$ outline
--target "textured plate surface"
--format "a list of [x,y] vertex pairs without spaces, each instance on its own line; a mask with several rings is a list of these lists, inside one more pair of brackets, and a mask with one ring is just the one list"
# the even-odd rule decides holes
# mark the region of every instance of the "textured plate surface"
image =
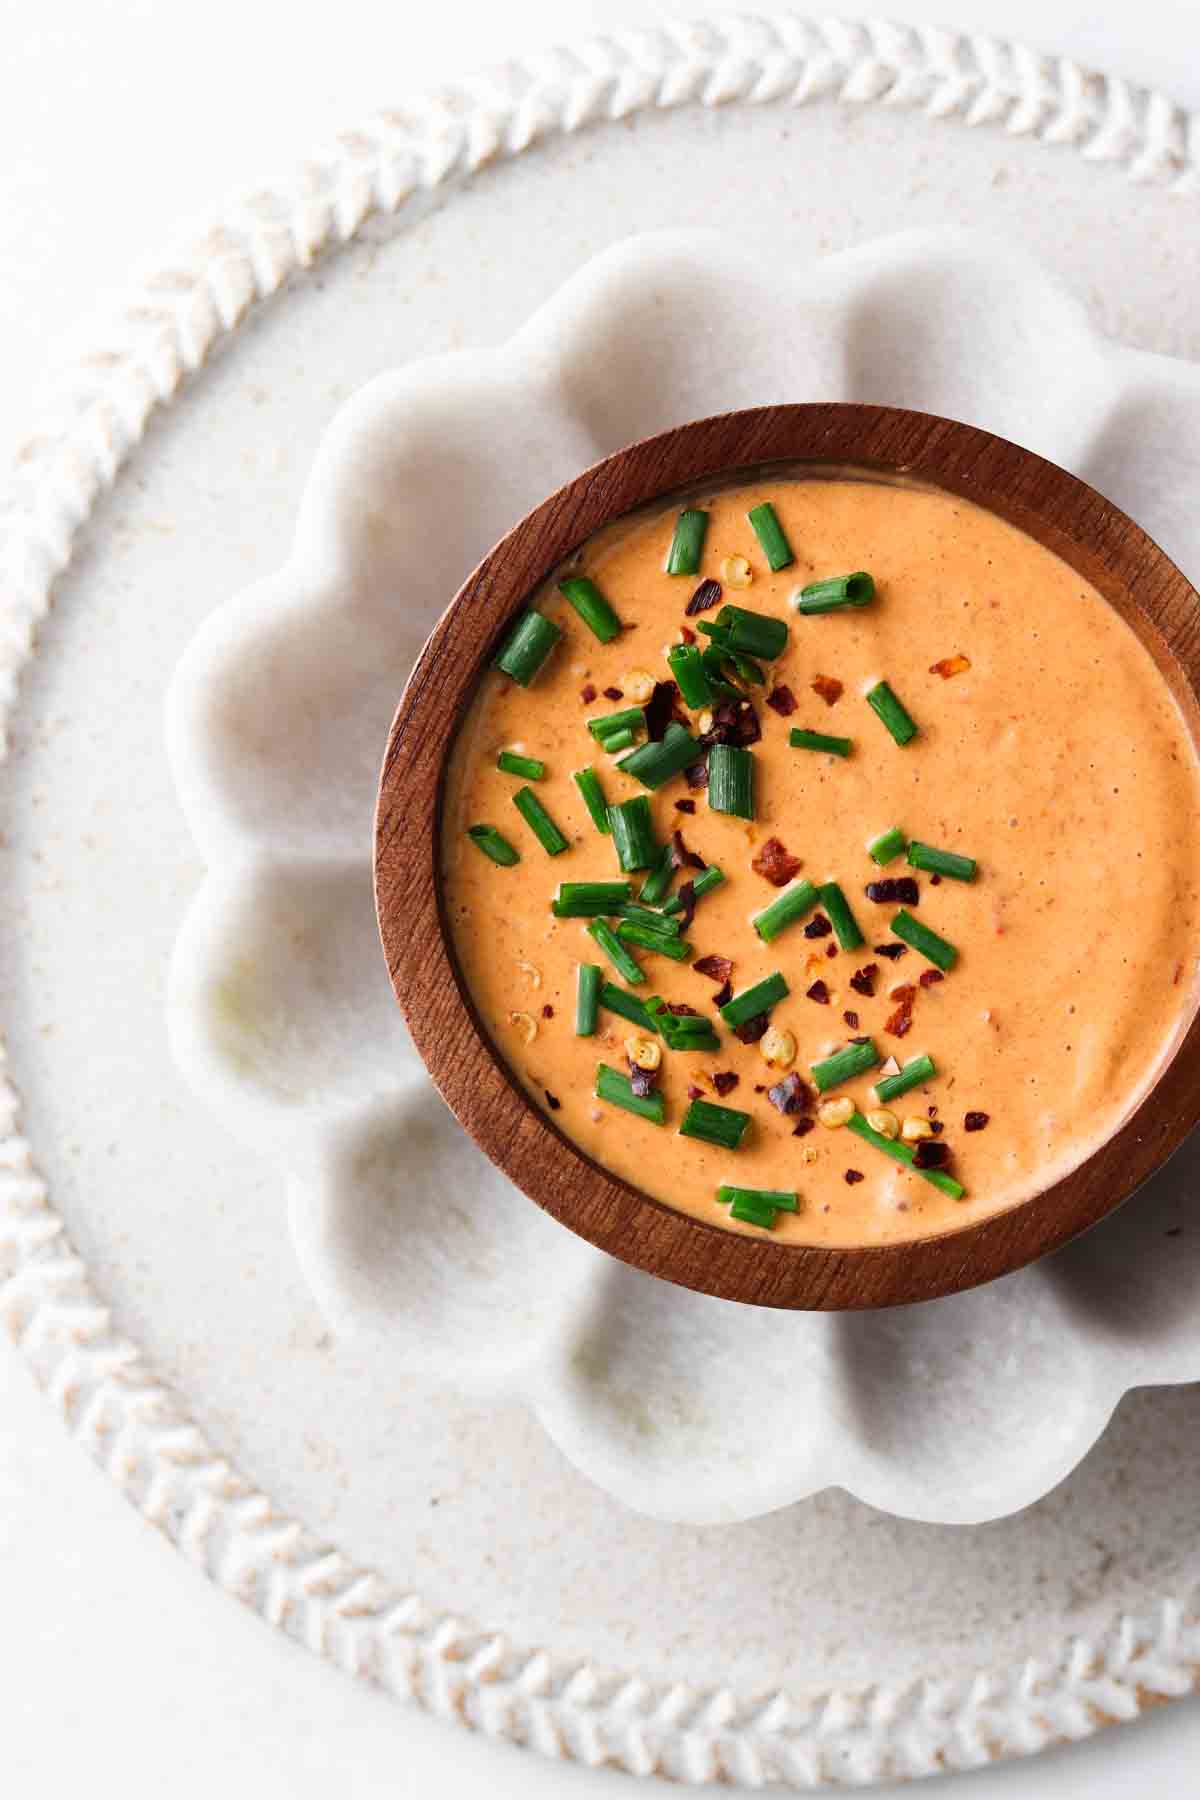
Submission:
[[[198,624],[222,598],[282,563],[306,470],[334,406],[369,376],[435,350],[500,342],[586,257],[630,231],[671,223],[716,225],[741,257],[778,229],[798,260],[907,224],[971,223],[1018,234],[1076,291],[1101,327],[1147,348],[1196,355],[1197,234],[1190,123],[1166,105],[1063,65],[952,37],[779,22],[597,48],[373,125],[312,168],[293,194],[259,197],[149,278],[70,382],[7,497],[11,673],[52,574],[74,555],[20,693],[5,784],[3,1015],[38,1174],[16,1138],[6,1147],[1,1220],[5,1312],[71,1423],[141,1507],[230,1590],[343,1665],[473,1723],[555,1752],[700,1778],[868,1779],[973,1763],[1087,1731],[1191,1685],[1200,1647],[1193,1602],[1197,1400],[1186,1390],[1136,1396],[1071,1480],[1020,1518],[970,1532],[887,1520],[838,1493],[739,1528],[681,1529],[623,1515],[565,1466],[517,1406],[466,1404],[329,1339],[282,1244],[282,1195],[270,1164],[228,1142],[171,1072],[164,1037],[164,980],[172,938],[201,877],[160,752],[161,699],[170,670]],[[157,422],[111,497],[99,497],[151,410],[236,322],[239,334]],[[1119,1342],[1146,1326],[1136,1294],[1098,1324]],[[304,276],[300,266],[359,225],[358,242]]]

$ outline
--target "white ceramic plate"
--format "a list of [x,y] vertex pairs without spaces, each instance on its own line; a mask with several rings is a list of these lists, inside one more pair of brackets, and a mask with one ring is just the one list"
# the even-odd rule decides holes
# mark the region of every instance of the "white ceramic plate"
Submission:
[[[592,48],[375,124],[311,167],[294,193],[257,197],[149,276],[77,371],[16,475],[7,500],[8,668],[14,676],[52,576],[75,553],[12,715],[6,794],[0,994],[26,1119],[56,1210],[21,1138],[9,1137],[0,1189],[4,1312],[74,1427],[141,1507],[226,1587],[342,1665],[472,1723],[558,1753],[701,1779],[867,1780],[981,1761],[1083,1732],[1192,1684],[1196,1398],[1181,1389],[1126,1401],[1099,1448],[1059,1490],[1019,1517],[973,1532],[891,1520],[836,1492],[743,1526],[674,1527],[626,1514],[564,1466],[521,1407],[501,1398],[472,1403],[394,1368],[379,1349],[330,1339],[288,1252],[275,1156],[240,1149],[182,1089],[165,1055],[164,980],[171,944],[201,878],[161,757],[159,714],[168,675],[197,626],[227,596],[283,563],[305,474],[333,410],[363,380],[431,351],[503,342],[585,257],[637,229],[673,224],[715,226],[740,261],[776,232],[793,264],[906,223],[976,224],[1023,237],[1083,300],[1093,322],[1151,349],[1196,354],[1196,239],[1189,123],[1164,104],[1056,63],[943,35],[779,21]],[[1173,1341],[1195,1252],[1177,1192],[1165,1186],[1079,1248],[1082,1259],[1128,1256],[1127,1221],[1174,1231],[1175,1299],[1127,1282],[1096,1327],[1138,1358]],[[851,1394],[885,1449],[900,1356]],[[159,398],[175,397],[111,498],[96,504]],[[237,341],[180,395],[177,383],[236,324]],[[301,267],[357,226],[357,243],[306,277]],[[1061,1370],[1055,1403],[1074,1406],[1087,1371]],[[1113,1287],[1087,1278],[1062,1305]]]

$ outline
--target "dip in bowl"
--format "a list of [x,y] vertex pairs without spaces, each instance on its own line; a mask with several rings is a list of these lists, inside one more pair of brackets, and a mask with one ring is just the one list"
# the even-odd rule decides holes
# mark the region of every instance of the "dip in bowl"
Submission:
[[1012,444],[927,415],[841,405],[766,408],[687,426],[612,457],[544,503],[486,558],[434,632],[404,693],[389,745],[378,811],[377,894],[388,967],[418,1047],[459,1118],[519,1187],[582,1235],[637,1266],[718,1295],[785,1306],[875,1306],[952,1291],[1019,1266],[1100,1218],[1166,1157],[1200,1112],[1185,1043],[1194,1038],[1200,922],[1200,803],[1192,589],[1144,533],[1084,485]]

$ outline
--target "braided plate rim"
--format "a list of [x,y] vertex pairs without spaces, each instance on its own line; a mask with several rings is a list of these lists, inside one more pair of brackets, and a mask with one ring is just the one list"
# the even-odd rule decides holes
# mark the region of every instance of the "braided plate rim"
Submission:
[[[203,1436],[176,1397],[117,1330],[54,1210],[19,1124],[19,1101],[0,1050],[0,1316],[73,1432],[143,1514],[224,1589],[340,1668],[470,1726],[558,1757],[702,1783],[858,1784],[976,1766],[1081,1736],[1200,1685],[1200,1630],[1193,1598],[1162,1598],[1138,1615],[1116,1612],[1091,1639],[1065,1639],[1048,1656],[946,1682],[929,1680],[795,1698],[661,1684],[511,1644],[501,1635],[431,1610],[275,1509]],[[1007,42],[946,29],[776,16],[635,30],[529,59],[407,103],[342,136],[287,184],[253,191],[149,272],[88,338],[93,347],[59,378],[39,429],[24,445],[0,495],[0,558],[7,596],[0,617],[0,755],[19,679],[77,534],[147,427],[216,345],[290,278],[351,239],[372,216],[398,216],[410,200],[555,136],[678,105],[879,103],[1023,135],[1117,165],[1131,178],[1193,195],[1200,186],[1200,121],[1160,95]]]

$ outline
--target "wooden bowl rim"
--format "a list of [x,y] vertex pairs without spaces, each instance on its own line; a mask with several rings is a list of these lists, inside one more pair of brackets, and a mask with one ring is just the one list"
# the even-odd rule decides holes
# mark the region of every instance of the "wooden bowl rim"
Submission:
[[482,1026],[459,976],[442,914],[438,869],[444,766],[464,715],[508,621],[547,575],[601,526],[649,504],[771,464],[851,467],[865,473],[916,480],[977,503],[1029,533],[1092,583],[1146,642],[1200,745],[1200,610],[1197,593],[1161,548],[1126,515],[1082,481],[1032,452],[974,426],[904,409],[842,402],[781,404],[717,415],[641,440],[605,458],[553,493],[508,532],[470,575],[434,628],[403,691],[390,732],[380,781],[375,828],[375,905],[389,974],[414,1042],[443,1097],[486,1155],[535,1203],[594,1245],[639,1269],[717,1297],[782,1308],[844,1310],[902,1304],[956,1292],[1008,1273],[1056,1249],[1115,1209],[1172,1154],[1200,1118],[1200,1014],[1195,1010],[1151,1088],[1117,1131],[1082,1163],[1045,1190],[995,1216],[901,1244],[824,1248],[738,1234],[675,1210],[630,1185],[579,1151],[527,1097]]

